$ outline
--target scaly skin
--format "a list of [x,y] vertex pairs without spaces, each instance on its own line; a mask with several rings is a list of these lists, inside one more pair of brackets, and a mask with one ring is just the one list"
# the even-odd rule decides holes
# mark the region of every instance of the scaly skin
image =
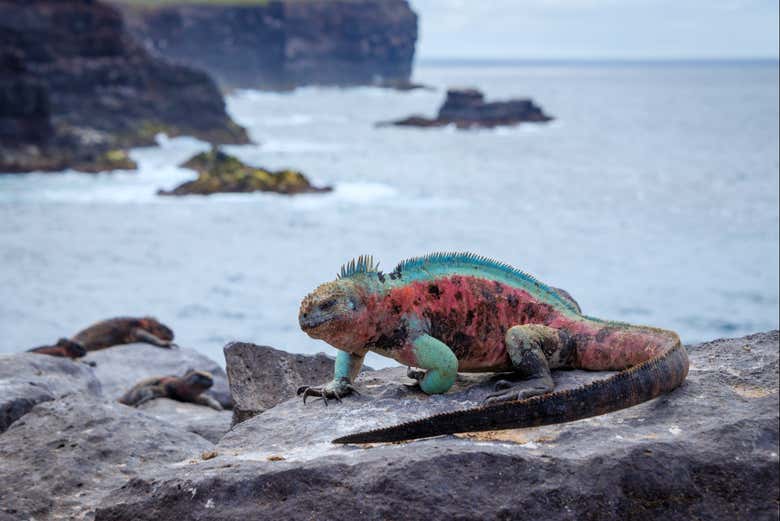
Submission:
[[[486,401],[485,407],[373,432],[349,436],[336,442],[390,441],[455,432],[519,427],[577,419],[618,409],[644,401],[677,387],[687,375],[688,359],[676,333],[660,329],[601,320],[583,315],[569,294],[548,286],[510,266],[470,254],[435,254],[402,262],[389,274],[380,273],[366,256],[343,267],[339,279],[322,285],[303,300],[299,317],[301,327],[312,337],[322,339],[339,349],[334,380],[324,386],[300,388],[299,394],[340,399],[354,390],[352,383],[368,350],[425,371],[409,371],[425,393],[445,393],[454,382],[457,372],[514,372],[529,381],[519,385],[502,380]],[[623,371],[605,383],[556,394],[550,368]]]

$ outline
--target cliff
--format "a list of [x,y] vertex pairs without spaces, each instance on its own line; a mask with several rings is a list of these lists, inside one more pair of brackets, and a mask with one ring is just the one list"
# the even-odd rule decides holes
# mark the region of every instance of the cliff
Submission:
[[174,61],[205,70],[210,73],[224,86],[281,90],[304,85],[349,85],[388,84],[401,87],[409,83],[417,35],[417,17],[406,0],[336,0],[325,2],[302,0],[272,0],[261,2],[197,2],[182,0],[159,5],[148,0],[113,0],[126,15],[130,30],[151,50]]
[[0,0],[0,173],[71,168],[87,171],[132,167],[124,148],[152,143],[154,135],[161,130],[172,135],[186,134],[217,143],[237,143],[247,141],[246,133],[227,116],[221,94],[207,74],[179,65],[173,65],[151,55],[126,32],[121,15],[115,8],[93,0]]

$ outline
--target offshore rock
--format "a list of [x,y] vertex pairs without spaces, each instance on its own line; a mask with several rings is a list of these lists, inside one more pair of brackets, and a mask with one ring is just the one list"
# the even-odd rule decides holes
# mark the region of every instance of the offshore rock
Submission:
[[462,129],[481,127],[491,127],[511,125],[526,122],[547,122],[554,119],[544,113],[542,109],[529,99],[522,99],[494,102],[486,102],[482,93],[475,89],[449,89],[444,104],[440,107],[437,117],[433,119],[417,115],[412,116],[396,121],[379,123],[379,126],[393,125],[397,126],[438,127],[452,125]]
[[248,141],[245,131],[228,117],[222,97],[215,84],[206,74],[180,65],[174,65],[152,56],[128,34],[120,14],[115,8],[94,0],[0,0],[0,167],[0,172],[54,171],[69,168],[87,172],[135,168],[125,151],[129,147],[153,144],[155,135],[161,131],[171,135],[191,135],[213,143],[243,143]]
[[85,364],[65,358],[29,353],[20,353],[11,355],[0,355],[0,433],[4,432],[9,426],[29,412],[36,404],[58,398],[71,393],[82,393],[93,396],[101,396],[101,385],[90,367]]
[[225,372],[219,364],[192,349],[187,348],[171,349],[164,349],[146,344],[139,343],[116,346],[96,351],[89,352],[83,360],[96,363],[94,373],[102,385],[104,396],[115,401],[140,380],[160,376],[173,375],[180,376],[190,369],[206,371],[213,375],[214,385],[205,393],[215,398],[225,408],[232,408],[232,402]]
[[[776,519],[778,515],[778,355],[780,340],[777,331],[724,340],[689,346],[691,368],[687,381],[674,392],[644,404],[610,414],[570,423],[536,428],[446,436],[410,442],[367,446],[340,446],[329,443],[337,436],[477,404],[491,389],[494,376],[462,376],[455,391],[439,396],[426,397],[403,385],[403,368],[364,373],[357,382],[362,396],[349,396],[342,404],[314,402],[304,406],[298,398],[290,399],[234,427],[218,444],[215,458],[184,466],[161,465],[132,480],[106,497],[96,514],[97,521],[169,519],[211,521],[239,519],[451,519],[602,519]],[[559,388],[576,386],[606,374],[566,371],[554,374]]]
[[90,397],[83,394],[75,394],[64,398],[40,404],[0,435],[0,519],[29,520],[54,520],[93,519],[95,506],[114,489],[141,473],[154,472],[152,468],[198,457],[204,451],[212,450],[212,444],[200,436],[183,431],[167,423],[120,404]]
[[387,83],[409,86],[417,34],[417,17],[406,0],[331,0],[327,1],[273,0],[261,2],[207,2],[180,1],[164,3],[140,0],[114,0],[124,13],[133,34],[153,52],[174,61],[207,71],[225,87],[285,90],[304,85],[367,85]]
[[227,372],[231,393],[235,404],[233,412],[233,425],[242,422],[296,395],[298,387],[316,382],[324,382],[331,379],[334,371],[334,359],[322,353],[312,356],[289,353],[266,346],[259,346],[251,343],[233,342],[224,347]]
[[315,187],[300,171],[284,170],[274,172],[261,168],[256,168],[245,165],[240,160],[217,149],[195,155],[180,166],[198,171],[197,179],[188,181],[169,191],[159,189],[158,194],[167,196],[198,195],[208,195],[218,193],[246,193],[260,191],[292,195],[306,193],[322,193],[331,191],[332,187]]

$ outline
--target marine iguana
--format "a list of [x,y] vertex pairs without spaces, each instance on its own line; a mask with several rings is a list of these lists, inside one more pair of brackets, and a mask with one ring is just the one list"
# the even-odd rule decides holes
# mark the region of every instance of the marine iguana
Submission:
[[74,359],[82,357],[86,355],[87,351],[81,343],[65,338],[60,338],[55,345],[41,346],[27,350],[28,352],[39,354],[44,354],[52,356],[65,357]]
[[[298,388],[298,395],[338,399],[356,390],[352,384],[368,350],[391,358],[403,364],[421,369],[408,371],[425,393],[444,393],[453,385],[457,372],[514,372],[527,381],[520,383],[500,380],[481,407],[442,414],[403,424],[341,437],[334,443],[364,443],[396,441],[462,432],[529,427],[577,420],[633,406],[677,388],[688,375],[688,356],[676,332],[584,316],[569,296],[506,264],[470,253],[435,253],[402,261],[388,275],[378,270],[370,256],[362,256],[344,265],[336,280],[321,285],[303,300],[299,314],[299,325],[311,338],[322,339],[338,349],[334,379],[323,386]],[[576,389],[555,392],[550,370],[559,368],[620,372]]]
[[123,404],[136,407],[148,401],[158,398],[169,398],[174,400],[208,406],[217,410],[224,410],[219,402],[210,396],[202,394],[213,385],[213,378],[211,374],[204,371],[188,370],[182,377],[172,376],[154,377],[140,381],[124,394],[118,401]]
[[153,317],[117,317],[98,322],[77,333],[71,339],[80,343],[89,351],[94,351],[117,345],[140,342],[147,343],[160,347],[167,348],[178,347],[172,341],[174,337],[173,331]]

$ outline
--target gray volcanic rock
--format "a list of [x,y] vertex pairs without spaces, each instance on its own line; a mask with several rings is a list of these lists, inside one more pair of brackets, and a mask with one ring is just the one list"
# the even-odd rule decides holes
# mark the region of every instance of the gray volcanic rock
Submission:
[[210,372],[214,379],[214,386],[206,393],[212,396],[226,408],[233,408],[225,371],[217,363],[192,349],[186,348],[166,349],[140,343],[122,345],[91,352],[82,360],[96,363],[95,374],[102,384],[105,396],[112,399],[117,399],[139,381],[151,377],[173,375],[179,376],[189,369],[201,370]]
[[196,434],[183,432],[169,424],[120,404],[92,398],[85,395],[72,395],[67,397],[38,405],[23,418],[15,422],[0,438],[0,518],[54,520],[93,519],[95,505],[111,491],[144,471],[153,472],[152,468],[196,457],[214,445]]
[[282,90],[304,85],[355,85],[388,84],[402,88],[415,86],[409,82],[417,37],[417,17],[406,0],[331,0],[327,1],[273,0],[249,3],[209,2],[153,2],[133,0],[112,0],[124,13],[132,33],[152,51],[173,61],[208,71],[225,87]]
[[492,127],[508,125],[513,125],[524,122],[547,122],[553,119],[530,99],[517,99],[495,102],[486,102],[483,93],[475,89],[449,89],[445,101],[440,108],[436,118],[431,119],[423,116],[415,115],[396,121],[378,123],[381,126],[392,125],[396,126],[439,127],[453,124],[458,128],[464,129],[480,127]]
[[209,407],[197,404],[187,403],[165,398],[160,398],[143,403],[136,409],[173,425],[182,431],[191,432],[200,436],[216,444],[226,432],[230,431],[232,413],[228,411],[218,411]]
[[[217,446],[218,457],[186,466],[161,466],[131,481],[107,497],[97,512],[97,521],[133,519],[225,520],[240,519],[538,519],[561,520],[588,519],[778,519],[778,367],[779,335],[774,331],[690,346],[691,369],[685,385],[669,394],[633,408],[576,422],[537,428],[447,436],[411,442],[356,447],[331,445],[329,439],[359,430],[373,428],[446,410],[472,406],[490,391],[492,377],[462,377],[456,390],[443,396],[426,397],[401,385],[403,370],[395,369],[363,374],[357,383],[363,394],[326,407],[319,401],[305,405],[293,398],[235,427]],[[605,375],[571,371],[554,374],[560,388],[576,385]]]
[[334,359],[322,353],[310,356],[289,353],[266,346],[260,346],[250,343],[234,342],[225,346],[224,351],[231,394],[235,402],[233,420],[235,425],[295,396],[299,386],[327,382],[333,377]]
[[70,393],[83,393],[93,396],[101,396],[101,385],[90,367],[85,364],[65,358],[29,353],[20,353],[11,355],[0,355],[0,434],[4,431],[15,421],[31,410],[36,404],[63,396]]

